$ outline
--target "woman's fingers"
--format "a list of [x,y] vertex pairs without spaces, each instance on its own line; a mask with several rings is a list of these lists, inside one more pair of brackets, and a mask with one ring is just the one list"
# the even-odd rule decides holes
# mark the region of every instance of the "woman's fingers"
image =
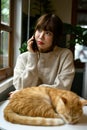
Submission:
[[27,42],[27,47],[28,51],[33,52],[35,51],[32,49],[32,47],[34,37],[32,36]]

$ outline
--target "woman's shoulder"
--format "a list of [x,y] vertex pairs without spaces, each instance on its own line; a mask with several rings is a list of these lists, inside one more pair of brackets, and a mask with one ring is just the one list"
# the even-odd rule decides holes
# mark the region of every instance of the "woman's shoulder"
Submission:
[[26,61],[28,57],[29,53],[27,50],[26,52],[19,54],[17,58],[20,62],[21,59],[22,61]]
[[24,52],[19,55],[20,57],[29,55],[29,51],[25,51],[27,52]]
[[72,61],[74,59],[72,51],[70,49],[66,48],[57,47],[56,54],[57,58],[61,60],[61,61],[65,61],[65,58],[68,62],[68,60]]
[[26,51],[26,52],[19,54],[19,56],[17,57],[21,58],[25,58],[32,53],[28,52],[30,51]]
[[72,55],[72,51],[70,49],[66,48],[62,48],[57,46],[56,48],[55,48],[58,53],[63,53],[61,54],[66,53],[66,54],[71,53]]

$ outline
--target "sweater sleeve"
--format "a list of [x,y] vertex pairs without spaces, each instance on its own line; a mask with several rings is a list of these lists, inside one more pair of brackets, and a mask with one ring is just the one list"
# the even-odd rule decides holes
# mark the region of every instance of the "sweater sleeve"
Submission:
[[63,54],[60,61],[61,61],[60,64],[60,65],[57,72],[55,79],[53,84],[47,85],[49,84],[42,84],[39,86],[49,87],[53,87],[63,89],[70,90],[71,88],[74,77],[75,71],[74,63],[73,56],[71,51],[68,51],[67,54]]
[[25,87],[34,86],[34,83],[35,85],[38,79],[38,75],[37,66],[38,58],[37,54],[27,52],[27,53],[19,55],[17,59],[16,65],[14,69],[14,71],[13,84],[17,90],[21,89]]

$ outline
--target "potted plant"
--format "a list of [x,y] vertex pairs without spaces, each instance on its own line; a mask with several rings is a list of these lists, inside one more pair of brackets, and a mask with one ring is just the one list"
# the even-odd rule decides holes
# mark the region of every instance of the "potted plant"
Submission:
[[87,46],[87,29],[77,25],[76,26],[72,26],[71,29],[70,35],[72,36],[71,40],[69,42],[74,45],[78,44],[77,43],[81,45]]

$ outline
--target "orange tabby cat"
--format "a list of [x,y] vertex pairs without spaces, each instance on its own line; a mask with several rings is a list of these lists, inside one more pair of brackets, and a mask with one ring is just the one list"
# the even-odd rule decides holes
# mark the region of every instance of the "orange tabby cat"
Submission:
[[31,88],[26,88],[19,91],[13,95],[8,104],[5,108],[4,111],[4,116],[6,120],[11,122],[14,123],[29,125],[41,125],[45,126],[54,125],[62,125],[66,123],[68,123],[72,124],[78,122],[81,117],[81,116],[83,113],[82,107],[83,105],[87,105],[87,101],[85,100],[81,100],[78,95],[70,91],[57,89],[58,88],[40,87],[29,87]]

